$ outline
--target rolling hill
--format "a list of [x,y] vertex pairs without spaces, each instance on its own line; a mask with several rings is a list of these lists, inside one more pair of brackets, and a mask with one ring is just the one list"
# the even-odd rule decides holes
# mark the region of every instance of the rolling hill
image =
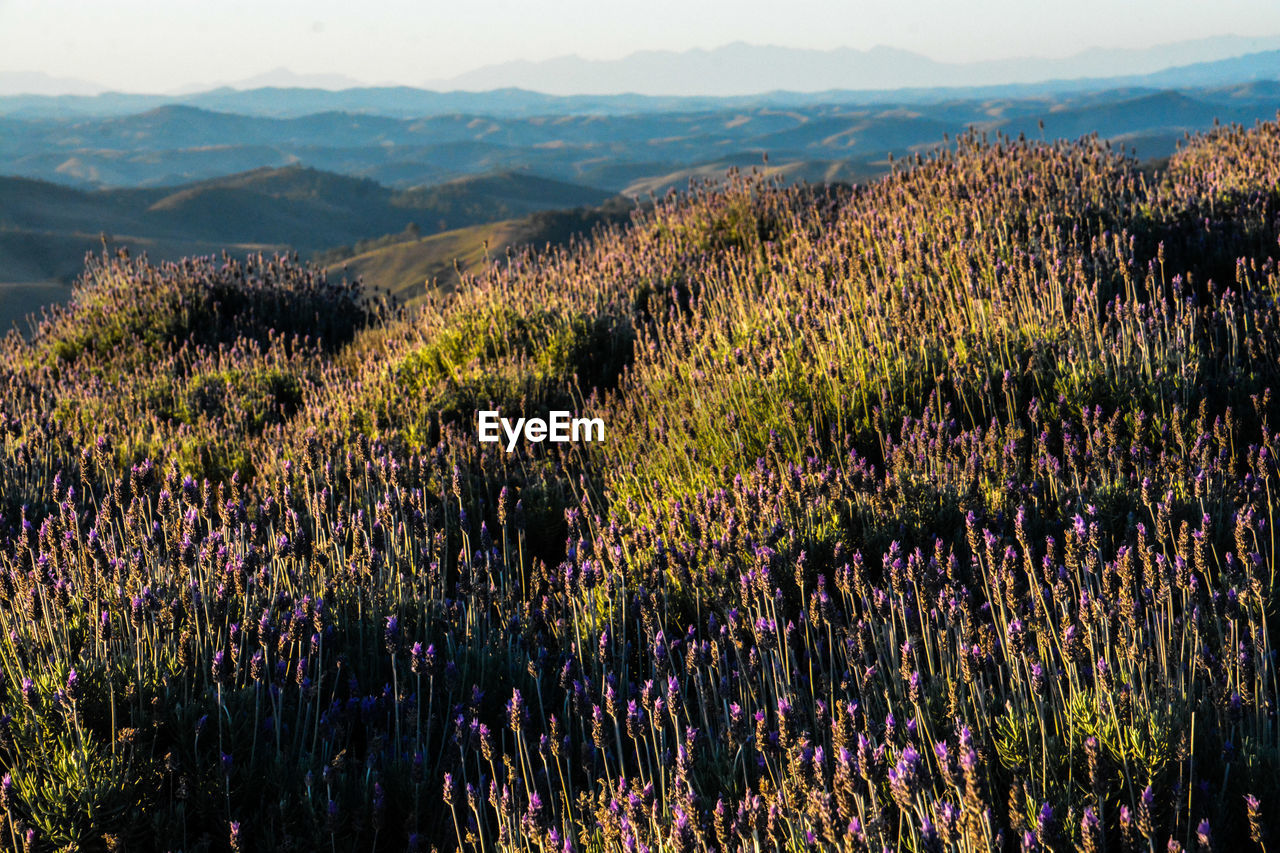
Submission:
[[476,273],[489,262],[501,261],[508,250],[523,246],[543,248],[549,245],[563,245],[603,224],[626,221],[635,205],[616,198],[601,206],[532,213],[526,216],[456,229],[412,240],[405,240],[382,246],[327,264],[329,275],[362,279],[368,287],[406,303],[412,303],[437,290],[450,291],[458,282],[460,273]]
[[[306,256],[333,247],[404,230],[411,224],[423,234],[518,218],[540,210],[598,205],[609,199],[612,193],[519,173],[501,173],[470,177],[411,191],[394,190],[371,181],[296,166],[274,169],[268,168],[176,187],[87,191],[24,178],[0,177],[0,285],[52,293],[79,274],[85,253],[101,251],[103,245],[124,246],[158,259],[232,252],[294,250]],[[23,300],[22,310],[6,308],[0,318],[3,328],[25,313],[32,298]]]

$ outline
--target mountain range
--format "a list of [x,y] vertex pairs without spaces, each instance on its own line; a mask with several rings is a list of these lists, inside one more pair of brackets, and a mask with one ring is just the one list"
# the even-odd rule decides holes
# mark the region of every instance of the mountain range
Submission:
[[[740,96],[779,91],[799,93],[997,86],[1141,76],[1168,69],[1221,61],[1280,49],[1280,36],[1221,35],[1139,48],[1093,48],[1065,57],[1024,57],[968,62],[943,62],[911,51],[882,46],[861,50],[846,47],[825,51],[736,42],[716,48],[681,51],[639,51],[618,59],[594,60],[571,55],[540,61],[521,60],[487,65],[449,78],[426,81],[422,87],[440,93],[471,92],[516,88],[557,95],[608,94],[641,94],[655,96]],[[342,73],[297,73],[281,66],[235,81],[210,85],[190,84],[154,97],[186,96],[274,88],[341,91],[371,87]],[[119,94],[98,83],[35,72],[0,71],[0,96],[27,95],[53,96]]]
[[[1209,63],[1280,50],[1280,36],[1258,37],[1220,36],[1141,49],[1092,49],[1064,58],[1030,57],[969,62],[943,62],[909,51],[880,46],[865,50],[842,48],[827,51],[751,45],[739,42],[710,50],[637,52],[617,60],[588,60],[574,55],[539,62],[519,61],[491,65],[445,80],[428,82],[428,89],[480,91],[516,86],[550,94],[616,93],[735,96],[783,90],[803,93],[836,90],[888,90],[908,88],[975,87],[1142,76],[1172,68]],[[1280,70],[1271,65],[1272,77]]]
[[616,115],[498,116],[464,113],[408,118],[331,111],[289,118],[234,114],[174,104],[127,116],[52,119],[0,115],[0,173],[87,188],[176,186],[265,167],[303,165],[404,190],[497,171],[523,171],[563,182],[634,194],[653,187],[655,179],[692,170],[759,164],[766,152],[774,165],[793,164],[798,177],[828,176],[833,168],[846,180],[877,172],[887,156],[930,147],[970,126],[990,132],[1035,135],[1066,139],[1093,132],[1134,147],[1143,158],[1167,156],[1185,132],[1207,127],[1215,120],[1247,123],[1272,117],[1280,103],[1280,83],[1259,81],[1235,86],[1180,90],[1131,88],[1053,96],[962,99],[933,104],[900,103],[746,106],[730,101],[696,109]]
[[[548,115],[617,115],[737,107],[885,103],[933,104],[956,99],[1048,96],[1123,88],[1174,88],[1224,86],[1256,80],[1280,80],[1280,36],[1276,37],[1218,37],[1142,50],[1092,50],[1064,59],[999,60],[974,63],[944,63],[905,51],[890,49],[816,51],[734,44],[713,50],[637,53],[620,60],[596,61],[573,57],[489,66],[419,88],[407,86],[360,87],[355,80],[336,74],[297,74],[281,68],[214,89],[188,86],[167,95],[107,92],[91,83],[26,72],[0,72],[0,115],[31,117],[121,116],[175,104],[246,115],[297,117],[331,110],[408,118],[463,113],[505,117]],[[600,94],[580,94],[585,88]]]

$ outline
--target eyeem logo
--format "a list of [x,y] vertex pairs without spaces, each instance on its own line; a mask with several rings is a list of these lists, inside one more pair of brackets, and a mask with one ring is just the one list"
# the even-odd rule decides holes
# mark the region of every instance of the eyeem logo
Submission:
[[599,418],[573,418],[569,411],[550,411],[549,419],[537,418],[519,418],[514,421],[501,417],[497,410],[483,410],[478,413],[478,433],[480,442],[501,442],[505,433],[507,452],[511,453],[522,436],[527,441],[538,443],[547,440],[558,443],[603,441],[605,433],[604,422]]

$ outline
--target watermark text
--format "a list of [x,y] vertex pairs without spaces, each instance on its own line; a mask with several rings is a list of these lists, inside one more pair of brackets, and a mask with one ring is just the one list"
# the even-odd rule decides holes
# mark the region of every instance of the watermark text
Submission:
[[540,417],[511,419],[502,417],[498,410],[480,410],[478,414],[478,431],[479,441],[504,443],[507,452],[513,452],[520,440],[537,443],[548,441],[557,443],[570,442],[598,442],[604,440],[605,428],[603,418],[573,417],[571,412],[560,410],[552,410],[546,419]]

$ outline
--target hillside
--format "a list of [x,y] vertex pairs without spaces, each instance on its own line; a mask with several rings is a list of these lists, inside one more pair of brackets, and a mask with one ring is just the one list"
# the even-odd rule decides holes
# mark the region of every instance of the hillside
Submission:
[[889,169],[889,160],[883,157],[872,160],[845,159],[841,160],[805,160],[785,162],[780,165],[762,163],[760,156],[742,155],[680,169],[635,180],[624,189],[622,195],[642,200],[651,196],[660,197],[671,191],[686,191],[692,186],[708,182],[720,183],[729,170],[736,169],[755,173],[765,178],[789,182],[802,182],[818,185],[845,183],[862,183],[883,176]]
[[519,173],[481,175],[408,191],[393,190],[371,181],[295,166],[263,169],[174,187],[85,191],[36,180],[0,177],[0,280],[9,283],[67,281],[79,274],[85,253],[100,251],[104,234],[111,245],[123,245],[161,260],[196,254],[290,249],[305,254],[405,230],[412,222],[423,234],[523,216],[537,210],[600,204],[612,196],[607,192]]
[[[596,853],[703,851],[1038,853],[1273,849],[1280,804],[1280,539],[1280,243],[1280,122],[1205,129],[1157,168],[1090,136],[1069,143],[967,134],[860,186],[787,184],[745,171],[665,197],[586,238],[541,251],[506,251],[448,292],[387,309],[361,287],[291,258],[195,259],[160,265],[114,254],[93,259],[70,299],[28,337],[0,341],[0,812],[31,850],[227,849]],[[328,178],[266,175],[244,180],[307,200]],[[449,232],[441,257],[503,230]]]
[[507,220],[448,231],[414,240],[408,240],[369,250],[329,264],[325,268],[330,277],[360,278],[372,292],[386,294],[404,302],[413,303],[432,293],[452,290],[459,281],[459,273],[477,274],[492,262],[505,256],[505,250],[519,242],[519,221]]
[[632,204],[618,200],[606,206],[542,212],[522,217],[451,230],[414,240],[407,240],[380,247],[329,263],[325,270],[332,277],[360,278],[372,291],[388,294],[403,303],[414,303],[431,293],[448,292],[458,284],[461,274],[479,275],[492,263],[503,263],[509,252],[525,247],[537,249],[568,244],[573,239],[588,236],[596,228],[607,224],[626,222],[633,208]]
[[421,220],[418,224],[426,231],[443,231],[473,224],[526,216],[537,211],[575,208],[600,205],[612,197],[612,193],[584,186],[544,178],[522,172],[504,172],[465,177],[424,188],[404,191],[394,196],[395,207],[413,211]]

